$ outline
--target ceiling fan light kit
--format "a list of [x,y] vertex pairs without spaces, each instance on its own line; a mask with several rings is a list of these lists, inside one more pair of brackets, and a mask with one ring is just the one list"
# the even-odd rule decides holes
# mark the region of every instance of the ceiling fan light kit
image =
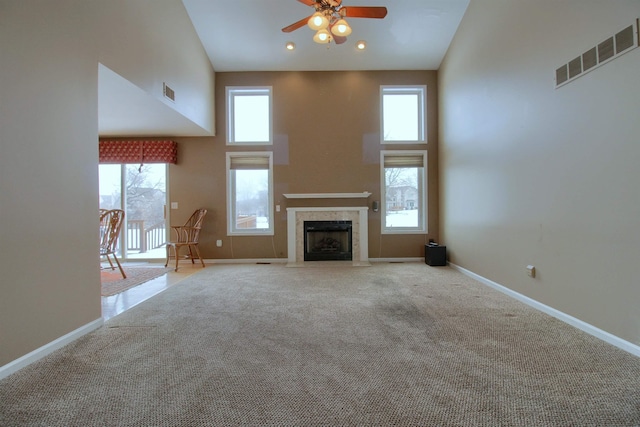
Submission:
[[331,32],[336,35],[345,37],[351,34],[352,30],[350,26],[348,24],[345,19],[339,19],[331,28]]
[[313,39],[316,43],[323,44],[329,43],[332,39],[332,37],[330,33],[325,29],[321,29],[314,35]]
[[[347,36],[351,34],[352,29],[344,18],[370,18],[381,19],[385,17],[387,13],[386,7],[366,6],[356,6],[348,7],[342,5],[342,0],[297,0],[301,3],[315,8],[315,12],[311,16],[302,19],[282,29],[283,32],[291,32],[307,24],[312,30],[317,31],[313,38],[316,43],[325,44],[333,41],[337,44],[341,44],[345,42]],[[359,47],[362,42],[358,42],[358,47],[361,51],[364,47]],[[329,28],[330,32],[326,29]]]
[[307,22],[307,24],[312,30],[316,31],[324,29],[328,27],[330,22],[328,18],[324,14],[318,11],[311,16]]

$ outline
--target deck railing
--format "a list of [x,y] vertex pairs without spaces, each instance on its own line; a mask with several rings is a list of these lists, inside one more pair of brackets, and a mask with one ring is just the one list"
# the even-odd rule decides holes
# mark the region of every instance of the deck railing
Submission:
[[236,219],[236,228],[252,228],[250,229],[256,228],[257,223],[257,219],[256,215],[239,215]]
[[166,226],[164,220],[145,229],[145,220],[127,220],[127,252],[138,251],[140,253],[144,253],[148,251],[162,247],[166,242]]

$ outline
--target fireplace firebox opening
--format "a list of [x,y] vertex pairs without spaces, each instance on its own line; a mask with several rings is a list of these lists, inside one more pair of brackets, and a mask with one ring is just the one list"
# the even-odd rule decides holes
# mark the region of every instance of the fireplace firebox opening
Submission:
[[340,220],[338,221],[304,221],[304,261],[352,260],[352,221]]

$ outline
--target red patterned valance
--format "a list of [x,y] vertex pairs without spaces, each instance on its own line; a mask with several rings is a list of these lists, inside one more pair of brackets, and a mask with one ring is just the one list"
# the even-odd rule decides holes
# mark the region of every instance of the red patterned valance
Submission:
[[111,163],[115,163],[119,164],[124,163],[138,164],[161,163],[177,164],[177,142],[168,140],[164,141],[152,140],[101,140],[99,143],[99,163],[104,164]]

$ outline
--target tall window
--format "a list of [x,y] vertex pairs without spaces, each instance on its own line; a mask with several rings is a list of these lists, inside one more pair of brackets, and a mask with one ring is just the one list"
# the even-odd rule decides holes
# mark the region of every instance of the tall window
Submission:
[[425,136],[425,110],[426,86],[381,86],[381,135],[382,143],[388,144],[411,143],[417,143],[422,144],[426,143]]
[[227,109],[227,145],[272,145],[272,87],[226,87]]
[[272,152],[228,152],[226,157],[227,179],[228,186],[227,190],[228,198],[227,202],[228,214],[228,235],[273,235],[273,184],[272,173],[273,167]]
[[406,150],[400,151],[382,151],[381,152],[381,171],[382,207],[382,234],[402,233],[421,234],[427,232],[426,189],[426,178],[427,152]]

